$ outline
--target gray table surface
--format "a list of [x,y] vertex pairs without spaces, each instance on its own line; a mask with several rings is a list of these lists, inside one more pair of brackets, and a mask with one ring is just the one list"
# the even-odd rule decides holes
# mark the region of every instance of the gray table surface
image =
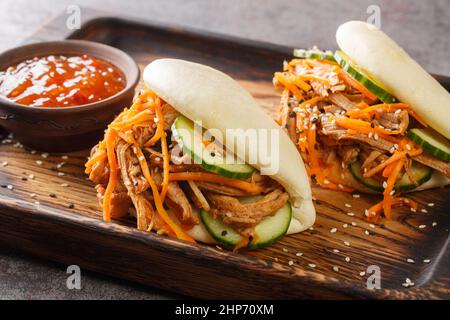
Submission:
[[[378,5],[381,10],[381,28],[395,39],[420,63],[431,72],[444,75],[450,75],[450,64],[447,56],[450,51],[450,0],[423,1],[419,0],[348,0],[306,1],[284,0],[211,0],[172,1],[168,0],[126,0],[76,0],[78,5],[109,11],[112,15],[124,13],[138,18],[193,27],[226,34],[291,46],[309,47],[316,44],[322,48],[336,48],[334,36],[337,26],[347,20],[368,20],[367,8],[371,5]],[[105,277],[82,270],[82,290],[68,290],[66,286],[66,266],[56,264],[25,256],[0,247],[0,299],[171,299],[180,297],[171,293],[144,287]],[[65,11],[68,5],[74,4],[74,0],[0,0],[0,51],[17,45],[32,33],[36,28],[52,19],[56,15]]]

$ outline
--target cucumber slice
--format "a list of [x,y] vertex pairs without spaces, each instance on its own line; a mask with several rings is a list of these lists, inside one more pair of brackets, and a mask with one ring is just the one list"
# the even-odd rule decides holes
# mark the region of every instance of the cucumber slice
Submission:
[[294,49],[292,54],[296,57],[303,58],[307,58],[325,60],[336,62],[336,60],[332,51],[326,50],[328,51],[323,51],[316,49],[315,51],[314,49],[310,50],[298,49]]
[[373,178],[364,178],[362,173],[361,166],[360,162],[357,161],[349,165],[349,167],[350,171],[355,179],[359,182],[372,190],[379,192],[383,192],[383,187],[381,182]]
[[206,229],[215,240],[221,243],[232,247],[236,245],[243,240],[243,237],[230,226],[225,224],[220,220],[215,218],[208,212],[204,210],[200,210],[200,216],[202,221],[206,228]]
[[270,245],[274,243],[280,239],[285,235],[288,230],[292,217],[292,210],[291,206],[289,202],[287,202],[284,207],[278,210],[275,215],[264,218],[255,228],[255,232],[256,238],[254,242],[250,243],[250,248],[262,248]]
[[[417,162],[413,161],[411,169],[412,174],[413,178],[417,181],[418,185],[417,186],[409,180],[409,176],[405,173],[399,181],[395,185],[394,189],[398,192],[404,192],[409,191],[414,189],[420,185],[426,182],[431,178],[432,174],[432,169],[428,167]],[[351,164],[349,168],[352,174],[356,180],[372,190],[382,193],[384,190],[383,186],[381,182],[373,178],[364,178],[361,171],[361,165],[358,161]]]
[[335,56],[336,60],[343,70],[349,74],[356,80],[371,92],[379,99],[384,103],[393,103],[397,101],[397,99],[379,84],[377,83],[353,61],[344,52],[340,51],[336,51]]
[[428,152],[440,159],[446,161],[450,161],[450,144],[449,140],[435,131],[431,129],[421,129],[416,128],[409,130],[407,134],[409,138]]
[[[275,215],[264,218],[255,228],[255,239],[247,246],[251,249],[263,248],[272,244],[285,235],[289,227],[292,217],[292,210],[288,201],[283,208],[278,210]],[[200,216],[207,230],[215,240],[226,245],[233,247],[243,240],[243,237],[230,226],[225,224],[218,219],[214,219],[212,215],[204,210],[200,210]],[[258,199],[258,197],[248,197],[253,200]]]
[[[419,186],[431,179],[432,174],[432,170],[431,168],[417,162],[413,162],[411,169],[412,176],[417,182]],[[396,191],[403,192],[411,191],[417,187],[416,185],[411,182],[407,174],[404,174],[402,178],[396,183],[395,187]]]
[[255,169],[253,167],[246,164],[232,163],[226,163],[226,158],[221,154],[222,150],[213,152],[205,147],[201,136],[197,137],[194,133],[194,122],[183,116],[179,115],[175,120],[172,126],[172,133],[178,143],[182,148],[184,153],[189,154],[193,160],[207,170],[229,178],[238,179],[247,179],[252,175]]

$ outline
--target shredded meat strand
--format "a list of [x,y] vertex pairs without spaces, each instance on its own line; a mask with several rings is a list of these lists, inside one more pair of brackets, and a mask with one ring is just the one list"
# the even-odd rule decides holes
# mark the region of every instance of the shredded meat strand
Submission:
[[288,200],[289,198],[287,193],[279,189],[275,189],[257,201],[246,203],[240,201],[233,197],[211,193],[212,192],[206,193],[207,198],[211,201],[212,207],[211,211],[213,215],[221,217],[224,223],[228,224],[232,224],[240,228],[246,228],[258,224],[264,217],[274,215],[278,209],[282,208]]

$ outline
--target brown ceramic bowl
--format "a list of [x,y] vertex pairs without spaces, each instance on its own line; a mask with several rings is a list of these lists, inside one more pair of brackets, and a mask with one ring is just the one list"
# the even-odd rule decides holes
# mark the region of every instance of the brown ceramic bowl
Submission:
[[126,87],[118,93],[104,100],[79,106],[55,108],[33,107],[20,105],[0,96],[0,126],[13,133],[16,139],[32,149],[57,152],[80,150],[92,146],[99,141],[106,127],[123,108],[130,105],[134,95],[134,90],[139,80],[140,74],[138,66],[130,56],[118,49],[100,43],[76,40],[64,40],[66,41],[45,42],[26,45],[9,50],[0,55],[0,70],[5,70],[10,66],[15,65],[27,59],[54,54],[67,55],[88,55],[108,61],[120,69],[126,77]]

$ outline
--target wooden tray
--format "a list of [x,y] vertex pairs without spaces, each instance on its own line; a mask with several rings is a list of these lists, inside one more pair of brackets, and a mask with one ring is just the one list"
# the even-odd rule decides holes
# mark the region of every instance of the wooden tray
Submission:
[[[362,219],[364,209],[377,201],[377,197],[362,195],[359,199],[347,194],[313,188],[318,217],[314,228],[303,233],[285,237],[277,244],[267,249],[241,254],[235,254],[201,244],[191,244],[138,231],[130,219],[106,223],[102,222],[93,186],[84,176],[83,167],[88,151],[73,153],[67,156],[33,153],[6,139],[0,146],[0,164],[5,160],[8,164],[0,168],[0,242],[31,254],[67,264],[77,264],[86,269],[195,297],[206,298],[385,298],[393,299],[422,298],[449,298],[449,224],[450,190],[446,188],[417,193],[412,196],[429,212],[412,213],[406,210],[398,210],[399,216],[397,221],[384,221],[380,226],[371,226]],[[273,72],[280,69],[284,59],[289,59],[291,49],[272,45],[167,26],[153,25],[115,18],[98,18],[99,12],[83,9],[83,17],[86,22],[80,30],[69,35],[65,25],[65,15],[60,16],[37,32],[29,41],[59,39],[67,37],[102,42],[119,48],[131,54],[142,67],[155,58],[172,57],[190,60],[213,66],[231,75],[250,91],[269,113],[278,102],[271,83]],[[381,290],[367,289],[365,271],[370,264],[381,268]],[[412,287],[403,288],[407,277],[416,284]],[[442,79],[449,85],[450,79]],[[329,232],[336,227],[337,233]]]

